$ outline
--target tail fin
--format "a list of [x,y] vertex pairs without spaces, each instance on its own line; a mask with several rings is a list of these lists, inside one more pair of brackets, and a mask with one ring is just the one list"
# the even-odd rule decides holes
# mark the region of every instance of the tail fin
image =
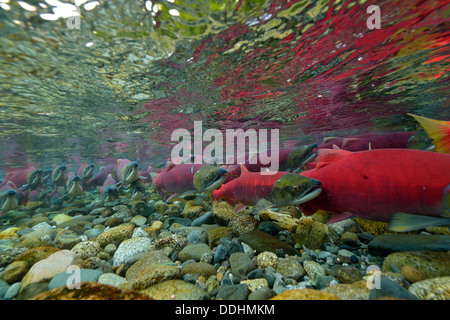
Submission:
[[433,140],[433,144],[436,146],[436,151],[441,153],[450,154],[450,121],[443,121],[431,119],[408,113],[408,114],[416,119],[424,129],[429,137]]
[[450,218],[437,217],[416,215],[397,212],[392,218],[389,225],[388,230],[396,232],[406,232],[421,229],[428,227],[450,224]]

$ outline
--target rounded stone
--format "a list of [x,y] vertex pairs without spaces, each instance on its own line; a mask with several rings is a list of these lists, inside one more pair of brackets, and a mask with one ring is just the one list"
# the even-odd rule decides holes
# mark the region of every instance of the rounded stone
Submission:
[[276,254],[272,252],[266,251],[265,251],[258,254],[257,259],[257,264],[258,268],[264,268],[271,267],[276,268],[278,263],[278,258]]
[[76,254],[82,259],[84,260],[90,257],[96,256],[98,253],[100,249],[100,245],[98,242],[94,241],[86,241],[78,243],[70,250],[72,251]]
[[105,231],[98,236],[96,240],[100,245],[101,247],[105,247],[108,244],[112,243],[116,245],[118,245],[123,241],[132,237],[133,232],[135,228],[133,224],[128,224],[130,225],[121,225],[110,229],[106,231]]
[[178,259],[182,262],[192,259],[193,259],[198,262],[200,261],[203,254],[206,253],[210,253],[212,252],[210,248],[207,244],[201,243],[199,244],[190,244],[185,247],[180,251],[178,255]]
[[208,294],[202,289],[198,286],[181,280],[168,280],[152,286],[140,292],[147,295],[156,300],[206,300],[210,298]]
[[138,237],[125,240],[121,243],[115,252],[113,258],[113,266],[120,266],[121,264],[128,263],[132,258],[141,253],[146,251],[151,244],[151,240],[146,237]]

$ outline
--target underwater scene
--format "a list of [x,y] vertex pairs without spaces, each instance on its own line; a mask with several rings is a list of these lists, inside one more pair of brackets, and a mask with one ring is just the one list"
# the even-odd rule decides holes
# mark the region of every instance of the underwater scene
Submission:
[[206,300],[201,308],[179,303],[166,310],[167,314],[205,316],[244,314],[281,314],[283,307],[275,300],[450,300],[450,114],[449,91],[450,53],[450,2],[442,0],[334,0],[60,0],[0,0],[0,300]]

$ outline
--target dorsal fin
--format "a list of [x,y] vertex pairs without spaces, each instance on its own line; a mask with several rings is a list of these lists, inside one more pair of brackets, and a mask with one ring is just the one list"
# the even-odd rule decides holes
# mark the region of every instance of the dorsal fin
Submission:
[[167,161],[165,168],[166,172],[170,170],[171,169],[177,165],[175,163],[171,161]]
[[339,138],[337,137],[324,137],[322,143],[324,144],[328,142]]
[[240,164],[241,174],[241,176],[244,174],[248,173],[250,171],[244,166],[246,165]]
[[318,168],[322,167],[339,160],[351,154],[352,152],[339,149],[319,149],[318,151],[317,164],[316,168]]
[[340,150],[341,148],[335,144],[333,144],[333,149],[336,150]]

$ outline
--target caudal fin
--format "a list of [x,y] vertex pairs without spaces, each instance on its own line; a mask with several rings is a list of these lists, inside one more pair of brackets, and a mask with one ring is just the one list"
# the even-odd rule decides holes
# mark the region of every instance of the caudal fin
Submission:
[[406,232],[421,229],[428,227],[450,224],[450,218],[436,217],[417,215],[402,213],[399,212],[394,215],[391,220],[388,229],[395,232]]
[[424,129],[427,134],[432,140],[437,152],[448,154],[450,154],[450,121],[446,121],[436,120],[408,113],[408,115],[412,116],[415,120],[419,122]]

